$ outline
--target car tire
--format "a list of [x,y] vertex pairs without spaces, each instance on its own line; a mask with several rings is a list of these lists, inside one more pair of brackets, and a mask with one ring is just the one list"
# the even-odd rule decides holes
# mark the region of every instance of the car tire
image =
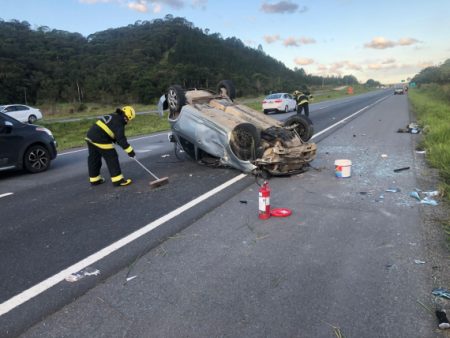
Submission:
[[168,107],[171,114],[175,113],[179,113],[186,102],[185,92],[183,88],[179,85],[173,85],[168,88],[167,99]]
[[269,112],[269,110],[265,109],[264,108],[263,112],[266,116]]
[[253,160],[259,157],[260,153],[260,141],[261,141],[259,133],[257,129],[253,124],[247,123],[241,123],[235,127],[231,133],[230,144],[231,149],[236,156],[241,160],[246,161]]
[[301,115],[294,115],[290,117],[283,123],[285,127],[295,126],[295,128],[294,128],[299,135],[302,140],[306,142],[310,140],[314,133],[313,123],[312,122],[308,117]]
[[219,82],[218,87],[218,93],[228,96],[231,100],[234,100],[236,96],[235,86],[231,80],[223,80]]
[[48,149],[40,145],[31,145],[26,151],[23,159],[24,167],[28,172],[33,173],[37,173],[45,171],[50,167],[51,158]]
[[28,118],[28,123],[31,124],[35,123],[37,121],[37,117],[34,115],[30,115]]

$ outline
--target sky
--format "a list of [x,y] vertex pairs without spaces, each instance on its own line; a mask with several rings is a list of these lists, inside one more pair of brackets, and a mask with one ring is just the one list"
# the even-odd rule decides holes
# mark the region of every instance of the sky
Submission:
[[164,18],[167,14],[184,18],[209,34],[218,33],[224,38],[235,37],[251,48],[261,46],[265,53],[282,62],[290,69],[303,68],[307,74],[326,76],[337,76],[354,75],[361,83],[371,79],[386,84],[407,81],[426,67],[438,66],[450,57],[450,0],[421,1],[417,0],[268,0],[36,0],[0,0],[0,19],[7,21],[14,20],[27,21],[33,29],[42,26],[81,34],[86,37],[91,34],[111,28],[123,27],[138,21],[148,21]]

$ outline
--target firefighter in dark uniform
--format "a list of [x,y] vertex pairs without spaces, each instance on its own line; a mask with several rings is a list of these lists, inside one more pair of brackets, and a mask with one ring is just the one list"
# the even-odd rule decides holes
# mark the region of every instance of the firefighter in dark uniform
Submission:
[[112,182],[114,186],[126,186],[132,183],[131,179],[125,179],[121,172],[117,151],[115,150],[114,143],[119,144],[130,157],[134,157],[135,153],[131,145],[129,144],[125,135],[125,127],[128,122],[135,118],[135,110],[130,106],[126,106],[122,108],[117,108],[115,112],[109,115],[106,115],[97,120],[95,124],[88,130],[86,139],[89,153],[88,158],[88,164],[89,178],[91,185],[98,185],[104,183],[105,179],[100,175],[100,171],[102,164],[102,157],[103,157],[109,170]]
[[296,90],[293,94],[297,103],[297,113],[299,116],[302,112],[303,109],[305,114],[308,118],[309,116],[309,102],[313,97],[307,89],[306,89],[302,91]]

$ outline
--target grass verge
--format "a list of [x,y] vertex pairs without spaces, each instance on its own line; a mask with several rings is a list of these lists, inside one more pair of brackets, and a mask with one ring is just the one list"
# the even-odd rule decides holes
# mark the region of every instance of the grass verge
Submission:
[[[439,189],[443,194],[445,204],[450,205],[450,103],[450,98],[448,88],[435,85],[428,86],[423,86],[419,89],[410,89],[408,95],[413,109],[418,119],[419,124],[423,127],[424,135],[421,146],[426,152],[426,158],[428,163],[433,167],[438,169],[440,177],[440,184]],[[447,244],[450,249],[450,219],[441,222],[447,238]]]
[[[58,145],[58,152],[68,149],[86,145],[84,139],[88,130],[96,120],[94,119],[84,119],[79,121],[62,122],[40,121],[38,124],[50,129],[54,135]],[[162,131],[169,130],[169,124],[167,120],[167,116],[159,117],[159,115],[149,114],[145,114],[143,115],[137,115],[135,119],[128,124],[125,131],[127,137],[137,136]]]

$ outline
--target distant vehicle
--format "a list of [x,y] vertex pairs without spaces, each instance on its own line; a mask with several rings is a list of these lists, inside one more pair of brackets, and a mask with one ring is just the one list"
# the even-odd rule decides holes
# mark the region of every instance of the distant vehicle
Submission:
[[394,95],[403,95],[404,93],[404,89],[402,88],[395,88],[394,91]]
[[16,104],[9,105],[4,105],[0,106],[0,112],[4,113],[12,117],[21,122],[28,123],[32,124],[36,122],[37,120],[42,119],[42,114],[40,110],[26,105]]
[[315,143],[308,143],[314,132],[312,123],[307,117],[294,115],[282,122],[262,114],[258,111],[234,102],[236,90],[231,80],[223,80],[218,84],[216,92],[204,89],[192,89],[186,90],[177,84],[169,87],[167,94],[162,96],[158,105],[161,109],[169,109],[168,119],[171,126],[172,133],[169,139],[175,143],[176,149],[183,150],[185,154],[197,162],[215,166],[233,167],[246,173],[264,173],[276,176],[295,174],[303,171],[305,166],[315,158],[317,147]]
[[50,130],[34,125],[23,123],[3,113],[0,113],[0,171],[18,169],[24,169],[31,173],[38,173],[47,170],[50,166],[51,161],[57,157],[56,142]]
[[264,114],[268,114],[270,112],[285,112],[285,113],[296,110],[296,101],[292,95],[288,93],[275,93],[268,96],[264,99],[262,103],[262,107]]

